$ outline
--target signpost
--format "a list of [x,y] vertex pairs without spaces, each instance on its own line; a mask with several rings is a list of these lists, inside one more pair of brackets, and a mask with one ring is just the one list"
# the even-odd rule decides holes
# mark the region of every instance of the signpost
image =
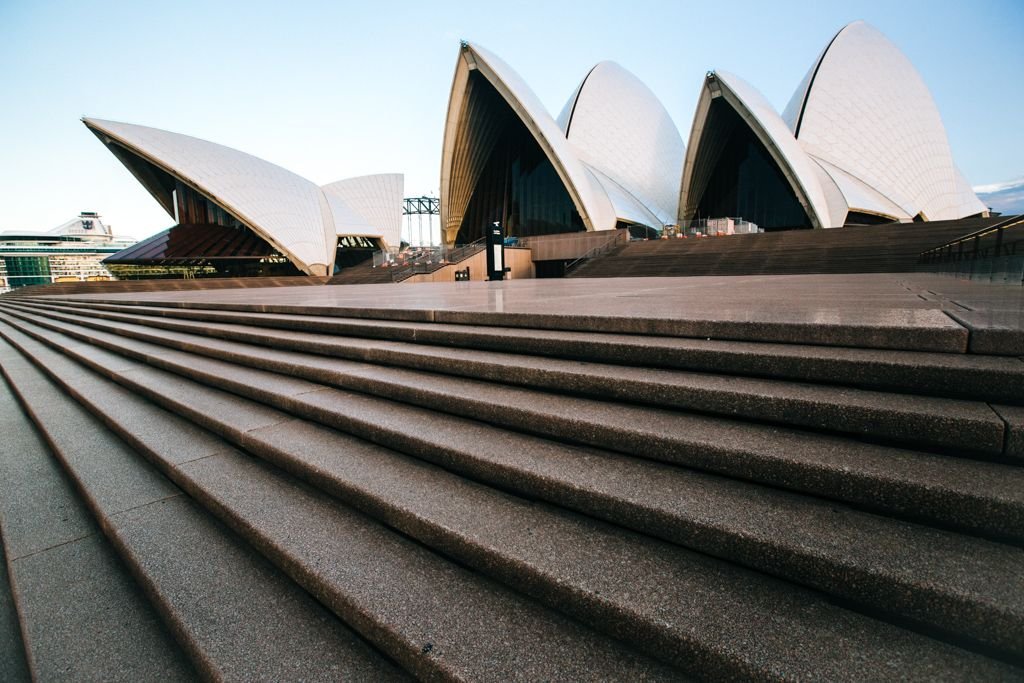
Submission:
[[503,230],[499,222],[495,222],[488,228],[487,239],[487,257],[488,279],[492,281],[503,281],[506,270],[504,263],[504,237]]

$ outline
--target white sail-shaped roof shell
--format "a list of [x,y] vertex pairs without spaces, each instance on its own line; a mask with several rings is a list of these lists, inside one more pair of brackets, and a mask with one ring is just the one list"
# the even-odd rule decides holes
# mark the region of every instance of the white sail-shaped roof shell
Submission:
[[330,273],[333,266],[337,240],[332,216],[325,197],[316,184],[283,168],[243,152],[201,139],[144,126],[94,119],[84,119],[84,123],[104,141],[113,141],[190,186],[233,215],[309,274],[322,275]]
[[493,86],[534,138],[554,168],[569,195],[587,230],[615,229],[616,221],[615,210],[605,191],[572,150],[562,131],[538,98],[517,73],[495,55],[475,44],[463,43],[455,71],[446,122],[442,157],[441,180],[441,223],[450,232],[460,217],[456,215],[468,202],[472,187],[465,188],[458,183],[456,164],[456,142],[466,124],[464,115],[470,71],[477,71]]
[[396,245],[400,242],[401,212],[404,177],[400,174],[382,174],[358,177],[336,182],[322,188],[295,173],[241,151],[194,137],[139,125],[87,118],[82,121],[129,169],[173,218],[175,211],[170,190],[159,185],[146,163],[187,185],[225,210],[265,240],[307,274],[324,275],[332,273],[339,235],[358,235],[382,238],[387,244]]
[[784,115],[802,148],[813,157],[833,166],[886,201],[859,205],[860,198],[848,196],[849,209],[872,212],[882,204],[895,204],[901,211],[890,214],[897,219],[920,216],[928,220],[955,219],[984,212],[987,208],[968,189],[953,161],[944,125],[927,86],[907,57],[878,30],[860,20],[844,27],[833,39],[797,89]]
[[[813,227],[818,228],[836,227],[835,218],[841,214],[839,225],[845,216],[845,206],[833,212],[820,170],[801,148],[781,117],[759,92],[737,76],[724,72],[712,72],[706,79],[699,99],[691,132],[680,193],[680,220],[688,219],[688,204],[695,204],[698,198],[690,196],[695,174],[699,172],[696,162],[700,148],[700,143],[713,100],[721,97],[735,110],[764,146],[784,175],[807,214]],[[833,197],[831,204],[835,206],[838,195],[831,193]]]
[[[594,170],[613,203],[618,217],[656,227],[674,223],[678,212],[679,186],[685,148],[679,132],[667,111],[650,89],[631,73],[616,63],[605,60],[592,68],[568,101],[558,119],[558,124],[581,161]],[[603,181],[610,178],[614,185]]]
[[404,196],[404,176],[400,174],[376,174],[345,179],[321,187],[331,208],[337,236],[354,235],[380,237],[387,245],[397,247],[400,242],[402,207]]

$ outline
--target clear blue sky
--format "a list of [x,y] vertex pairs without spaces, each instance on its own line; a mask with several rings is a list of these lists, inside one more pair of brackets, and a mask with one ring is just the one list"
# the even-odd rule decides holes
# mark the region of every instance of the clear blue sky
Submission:
[[101,212],[118,233],[144,237],[170,225],[170,219],[110,153],[78,121],[86,115],[165,128],[232,146],[283,166],[318,183],[374,172],[405,172],[407,195],[437,193],[443,123],[459,39],[471,39],[499,55],[523,76],[554,115],[589,68],[599,60],[614,59],[642,79],[663,102],[686,139],[703,73],[716,68],[732,71],[756,86],[781,111],[809,66],[837,30],[850,21],[863,18],[887,34],[919,69],[939,105],[957,162],[973,185],[1024,176],[1024,4],[1021,0],[834,2],[653,2],[645,0],[420,2],[350,1],[145,2],[0,0],[0,229],[48,229],[87,209]]

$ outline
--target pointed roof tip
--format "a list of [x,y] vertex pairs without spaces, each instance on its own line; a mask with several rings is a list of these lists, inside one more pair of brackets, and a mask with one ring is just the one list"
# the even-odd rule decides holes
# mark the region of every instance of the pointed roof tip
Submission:
[[888,40],[888,37],[877,27],[863,19],[858,19],[847,23],[840,28],[835,34],[832,42],[834,42],[839,36],[848,31],[856,29],[867,29],[880,34]]
[[[674,221],[678,212],[679,183],[685,152],[685,145],[670,115],[658,97],[637,75],[614,61],[604,60],[591,67],[562,109],[557,121],[573,148],[589,170],[599,174],[598,181],[610,198],[619,216],[657,228]],[[622,120],[631,120],[631,126],[622,127]]]
[[112,126],[121,125],[126,125],[137,126],[137,124],[127,124],[129,123],[98,118],[96,117],[84,116],[81,120],[89,129],[108,129]]
[[[933,95],[909,57],[886,34],[866,21],[858,20],[845,25],[822,52],[794,94],[784,114],[791,129],[808,153],[846,173],[910,217],[922,212],[934,221],[975,213],[972,201],[957,201],[949,189],[955,176],[948,137]],[[844,108],[862,113],[848,120],[841,113]],[[877,107],[879,101],[887,102],[886,107]]]

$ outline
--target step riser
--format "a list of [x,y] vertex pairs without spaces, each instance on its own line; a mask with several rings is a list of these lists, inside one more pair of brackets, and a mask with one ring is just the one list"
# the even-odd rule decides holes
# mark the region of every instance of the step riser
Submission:
[[22,638],[21,627],[11,589],[5,551],[0,537],[0,677],[11,683],[28,683],[31,679]]
[[[833,455],[817,464],[794,461],[787,454],[814,448],[849,450],[851,443],[794,440],[779,445],[778,455],[744,449],[729,451],[710,439],[686,448],[677,442],[657,451],[658,441],[641,442],[639,455],[653,458],[663,453],[664,459],[744,478],[774,484],[855,503],[894,514],[935,521],[953,526],[979,529],[996,537],[1020,537],[1011,530],[1022,530],[1020,502],[998,501],[990,495],[981,498],[927,481],[916,486],[905,478],[891,478],[876,470],[884,461],[862,474],[846,466],[837,470],[822,467],[830,463]],[[463,440],[458,430],[432,439],[391,427],[380,427],[394,422],[371,406],[354,413],[344,410],[324,410],[322,405],[282,397],[262,390],[253,382],[229,380],[196,368],[193,364],[172,362],[167,356],[125,346],[114,337],[109,341],[103,338],[104,333],[88,334],[56,323],[50,328],[109,350],[273,406],[290,413],[313,420],[394,449],[444,464],[475,461],[473,441],[460,451],[456,446]],[[921,462],[906,472],[905,477],[918,467],[951,466],[956,462],[942,457],[914,455]],[[634,439],[612,432],[598,441],[625,449],[638,446]],[[876,451],[858,446],[850,453],[850,464]],[[406,420],[416,420],[416,410],[393,404],[384,410],[410,413]],[[1008,473],[999,469],[999,482],[1016,481],[1020,472],[1015,469]],[[909,453],[882,451],[885,460],[905,460]],[[487,440],[507,441],[510,437],[497,432]],[[466,422],[462,430],[478,430],[476,423]],[[734,439],[734,435],[724,431],[723,438]],[[195,419],[201,423],[206,416],[196,414]],[[536,447],[521,445],[528,452]],[[39,321],[45,327],[51,323]]]
[[[646,371],[646,377],[613,367],[552,361],[537,364],[522,356],[495,357],[474,352],[430,354],[419,349],[334,346],[332,356],[484,381],[499,382],[541,390],[723,415],[868,436],[879,439],[903,440],[908,443],[1001,453],[1004,444],[1003,423],[990,408],[980,405],[848,390],[840,392],[824,387],[735,378],[727,381],[708,375]],[[224,356],[186,341],[171,339],[138,325],[139,319],[124,319],[130,326],[120,326],[51,312],[53,318],[213,357]],[[195,325],[178,327],[181,334],[235,337],[242,343],[258,342],[304,351],[316,341],[288,339],[277,345],[254,334],[214,334]],[[388,385],[380,374],[371,383],[361,382],[340,372],[332,378],[335,385],[360,391],[375,390],[393,397],[404,388],[404,381]],[[251,351],[260,355],[242,363],[290,373],[297,372],[308,379],[323,381],[323,373],[291,364],[278,365],[255,349]],[[536,419],[509,416],[517,422],[531,424]],[[443,404],[439,397],[429,400],[431,405]]]
[[[295,675],[313,681],[320,666],[354,677],[396,679],[396,671],[283,575],[274,570],[237,539],[205,516],[136,452],[107,432],[80,405],[82,396],[21,345],[19,349],[29,357],[22,362],[21,376],[48,376],[73,398],[62,397],[55,386],[42,383],[22,390],[21,395],[40,430],[50,436],[50,446],[74,481],[105,535],[198,668],[209,681],[262,675],[270,677]],[[61,436],[62,424],[82,423],[81,435]],[[254,667],[252,651],[259,649],[270,661]],[[215,633],[202,625],[203,620],[223,621]],[[109,490],[108,481],[121,482],[116,493]],[[35,370],[26,364],[31,361],[44,367]],[[155,500],[139,499],[146,492]]]
[[[922,595],[917,608],[906,603],[906,593],[917,590],[912,584],[894,585],[892,577],[884,578],[870,574],[850,573],[850,568],[816,566],[806,558],[785,558],[786,549],[758,547],[754,545],[749,548],[748,558],[755,558],[768,552],[777,560],[772,566],[776,571],[790,572],[792,577],[807,581],[809,576],[825,577],[830,584],[821,587],[843,594],[846,586],[858,586],[861,591],[853,598],[862,600],[866,597],[879,608],[891,608],[901,603],[905,612],[935,623],[964,622],[979,609],[980,605],[968,603],[956,607],[950,596]],[[389,507],[373,494],[336,481],[326,483],[328,490],[354,502],[364,509],[428,543],[458,556],[464,561],[475,566],[505,567],[508,574],[498,573],[505,581],[514,581],[517,574],[528,572],[514,558],[479,555],[476,548],[441,527],[424,527],[422,519],[410,522],[400,509]],[[192,409],[187,401],[178,400],[139,384],[136,389],[169,408],[199,421],[245,448],[303,476],[323,487],[323,472],[312,472],[288,454],[267,445],[251,435],[241,434],[227,425]],[[581,617],[615,625],[615,620],[587,605],[565,606],[565,601],[572,598],[558,593],[566,587],[548,584],[538,595]],[[996,633],[1014,632],[1014,622],[1001,623],[1002,615],[998,610],[974,621],[987,627],[997,623]],[[942,612],[929,615],[927,611],[937,603],[942,605]],[[960,619],[949,619],[950,611],[960,612]],[[645,638],[654,638],[657,634],[649,633]],[[541,586],[545,585],[543,578],[537,578]]]
[[[128,300],[133,305],[257,313],[322,316],[408,322],[429,322],[461,325],[490,326],[591,333],[607,333],[761,342],[966,354],[969,332],[939,311],[920,306],[894,309],[912,320],[893,322],[871,317],[858,325],[857,321],[823,324],[809,311],[793,309],[780,319],[750,320],[748,316],[737,319],[646,317],[617,314],[585,316],[566,316],[546,313],[482,311],[414,308],[373,308],[360,305],[344,306],[329,306],[172,301]],[[91,302],[122,304],[127,301],[96,297]]]
[[[0,300],[0,337],[14,342],[20,354],[0,340],[0,367],[16,358],[48,381],[14,370],[38,422],[63,425],[46,432],[94,506],[136,490],[100,467],[117,449],[91,447],[98,433],[117,436],[188,494],[116,511],[95,512],[123,555],[163,544],[176,555],[195,550],[181,523],[158,512],[187,503],[200,518],[241,536],[247,547],[414,677],[435,680],[678,680],[682,670],[712,680],[1024,680],[1024,440],[1022,358],[798,345],[821,336],[833,343],[954,349],[966,332],[972,350],[1013,318],[1000,308],[995,324],[969,312],[990,309],[991,293],[944,286],[937,277],[862,277],[579,282],[555,289],[538,283],[444,285],[422,297],[395,287],[112,295],[95,304]],[[290,635],[250,645],[252,670],[233,670],[239,679],[290,679],[261,666]],[[129,558],[155,602],[168,554]],[[233,612],[217,617],[205,604],[197,622],[242,627],[279,620]],[[644,368],[621,353],[635,348],[663,365],[706,365],[705,374]],[[730,333],[734,328],[750,339],[784,339],[787,343],[672,338],[670,331]],[[901,373],[922,384],[897,386],[896,397],[863,390],[868,381],[899,385]],[[921,395],[959,390],[988,400],[968,403]],[[104,424],[92,429],[64,414],[72,405]],[[198,551],[208,569],[238,567]],[[579,362],[578,353],[609,354],[610,363]],[[809,386],[778,378],[802,373],[819,376]],[[213,658],[201,666],[205,678],[220,678]],[[187,579],[186,590],[223,598]],[[32,496],[44,518],[47,496]],[[292,653],[316,667],[322,658]]]
[[[249,518],[239,513],[235,507],[225,502],[225,492],[210,486],[209,480],[192,472],[189,464],[175,468],[153,451],[147,448],[147,454],[150,459],[161,464],[166,473],[182,488],[245,537],[276,564],[284,568],[302,585],[324,603],[351,622],[358,630],[372,638],[376,636],[379,645],[402,662],[410,671],[429,678],[437,676],[462,678],[463,674],[443,662],[424,662],[417,645],[371,617],[377,612],[339,589],[336,585],[324,582],[321,571],[308,563],[297,560],[294,547],[280,538],[269,535]],[[347,526],[364,524],[347,512]],[[466,591],[479,590],[479,587],[466,586]],[[658,667],[646,667],[655,673],[660,672]],[[117,431],[128,431],[115,424]],[[425,556],[419,560],[429,565]],[[624,661],[630,662],[629,656],[625,656]],[[639,667],[639,660],[632,664]],[[92,405],[94,411],[100,406]]]
[[11,374],[12,355],[0,362],[0,404],[7,447],[18,451],[0,453],[5,470],[1,495],[5,547],[12,589],[17,605],[28,663],[34,680],[194,680],[194,670],[102,534],[57,460],[20,408],[25,403]]
[[[513,327],[495,333],[480,327],[423,325],[406,327],[370,325],[353,320],[332,322],[311,316],[306,320],[255,315],[246,317],[246,328],[230,329],[207,328],[204,335],[307,352],[369,360],[365,350],[350,350],[329,337],[318,340],[272,339],[266,332],[252,331],[252,325],[282,330],[491,351],[518,353],[591,362],[722,373],[733,375],[854,386],[874,390],[1014,404],[1024,401],[1024,362],[1014,358],[892,352],[885,355],[865,350],[748,343],[677,339],[639,338],[595,334],[584,340],[577,335],[525,334]],[[240,322],[238,315],[192,309],[159,309],[68,301],[41,304],[34,301],[23,304],[45,310],[76,312],[99,318],[139,323],[170,330],[183,329],[174,320],[231,324]],[[377,352],[373,357],[392,363],[391,354]],[[620,337],[602,341],[599,337]]]

